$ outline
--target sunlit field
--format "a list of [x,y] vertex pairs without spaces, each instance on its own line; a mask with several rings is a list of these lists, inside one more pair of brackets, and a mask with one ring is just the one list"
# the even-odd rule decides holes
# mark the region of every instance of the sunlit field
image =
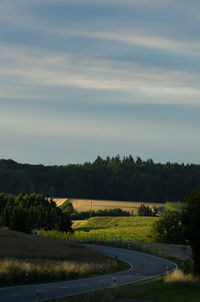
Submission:
[[69,199],[55,198],[54,201],[56,202],[57,206],[61,206],[63,203],[67,201],[72,203],[75,210],[79,212],[92,210],[95,211],[99,210],[112,209],[119,208],[123,210],[123,211],[127,211],[134,214],[137,214],[138,208],[139,208],[141,204],[145,204],[147,207],[147,205],[151,207],[164,207],[164,204],[158,203],[139,202],[135,201],[131,202],[132,201],[121,201],[101,200],[80,199]]
[[92,218],[85,222],[82,226],[75,229],[74,238],[84,239],[88,239],[90,238],[94,240],[114,240],[137,241],[145,241],[147,242],[152,241],[152,226],[154,222],[160,218],[152,217],[142,217],[136,216],[134,217],[96,217]]
[[72,234],[67,234],[55,231],[40,231],[39,234],[46,236],[54,237],[59,239],[91,241],[99,240],[108,241],[139,241],[150,242],[153,240],[152,231],[153,222],[160,218],[154,217],[146,217],[136,216],[134,217],[94,217],[87,220],[83,221],[74,222],[74,228],[75,232]]

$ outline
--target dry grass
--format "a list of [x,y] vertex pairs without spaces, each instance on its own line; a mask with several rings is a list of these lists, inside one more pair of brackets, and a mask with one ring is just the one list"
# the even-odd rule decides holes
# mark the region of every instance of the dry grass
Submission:
[[[96,263],[92,262],[86,262],[82,263],[68,261],[30,260],[8,259],[0,259],[0,285],[5,285],[3,284],[9,285],[23,283],[27,280],[27,282],[40,282],[48,280],[55,281],[80,277],[87,275],[95,274],[99,272],[99,268],[102,263],[100,262]],[[107,272],[118,268],[118,263],[114,260],[107,260],[104,264],[104,271]],[[28,277],[26,277],[26,273],[28,273]]]
[[79,277],[99,273],[99,268],[102,263],[104,263],[104,271],[109,272],[114,271],[119,268],[117,262],[113,259],[108,258],[97,251],[87,248],[81,245],[64,240],[61,240],[30,235],[19,232],[1,229],[0,232],[0,285],[10,285],[23,283],[26,281],[25,274],[29,273],[28,281],[31,282],[53,281]]
[[145,241],[146,248],[147,248],[150,250],[155,251],[155,253],[165,256],[170,257],[174,257],[180,260],[191,260],[192,258],[192,251],[190,246],[188,245],[169,244],[165,243],[146,242]]
[[86,248],[75,243],[70,242],[65,240],[61,240],[36,236],[31,235],[15,231],[6,230],[2,229],[0,232],[0,243],[1,241],[0,250],[0,258],[5,258],[36,259],[63,260],[86,261],[90,261],[91,259],[99,261],[103,261],[106,257],[100,253],[94,250]]
[[110,209],[120,208],[125,211],[131,212],[135,214],[137,214],[138,209],[141,204],[145,204],[147,206],[154,207],[152,206],[159,207],[164,206],[164,204],[136,202],[136,201],[131,202],[129,201],[119,201],[103,200],[99,200],[79,199],[63,199],[57,198],[53,200],[56,202],[57,206],[61,206],[65,201],[70,201],[73,205],[76,211],[80,212],[85,211],[90,211],[91,209],[95,211],[99,210]]
[[[54,198],[53,200],[55,201],[57,206],[59,207],[60,206],[67,201],[69,200],[66,198]],[[49,200],[51,199],[49,198],[48,198]]]
[[180,269],[178,269],[169,274],[165,275],[164,280],[164,282],[169,283],[176,283],[176,282],[180,283],[197,282],[199,281],[199,278],[196,277],[192,274],[191,273],[187,274],[183,273]]

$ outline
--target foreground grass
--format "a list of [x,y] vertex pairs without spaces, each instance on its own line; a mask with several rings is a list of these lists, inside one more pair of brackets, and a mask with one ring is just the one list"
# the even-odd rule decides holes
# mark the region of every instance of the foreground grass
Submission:
[[[102,265],[102,262],[84,262],[84,263],[72,261],[56,261],[29,259],[25,260],[15,259],[6,259],[8,258],[0,260],[0,286],[10,285],[14,285],[18,284],[44,282],[51,281],[70,280],[76,278],[80,278],[92,276],[100,273],[100,265]],[[119,265],[117,261],[111,259],[106,261],[103,265],[103,273],[109,273],[114,271],[119,270]]]
[[90,294],[86,294],[72,297],[64,298],[60,300],[55,300],[53,301],[62,302],[100,302],[107,301],[109,302],[120,301],[120,299],[138,299],[155,302],[169,302],[167,301],[176,302],[200,302],[200,283],[193,281],[174,279],[170,281],[166,281],[166,277],[160,277],[150,280],[146,281],[132,285],[112,289],[94,293]]
[[100,266],[104,262],[103,273],[108,273],[127,268],[125,264],[105,256],[97,251],[87,248],[82,245],[64,240],[61,240],[30,235],[14,231],[6,230],[0,230],[0,240],[1,244],[0,253],[0,285],[3,286],[19,284],[41,282],[65,280],[75,278],[87,277],[101,273],[100,272]]

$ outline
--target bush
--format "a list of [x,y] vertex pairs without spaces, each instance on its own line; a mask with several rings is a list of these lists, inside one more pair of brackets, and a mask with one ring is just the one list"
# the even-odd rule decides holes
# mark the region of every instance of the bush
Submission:
[[149,206],[148,205],[146,206],[143,204],[142,203],[138,209],[138,215],[141,216],[151,216],[149,217],[153,216],[156,216],[157,211],[154,210]]
[[106,216],[115,217],[126,217],[130,216],[130,213],[127,211],[123,211],[122,209],[118,208],[114,209],[109,209],[94,211],[89,211],[79,212],[75,211],[75,212],[71,214],[71,218],[74,220],[78,220],[87,219],[91,217],[108,217]]
[[153,228],[153,235],[155,240],[159,242],[181,244],[185,243],[185,239],[183,226],[182,221],[182,215],[179,213],[175,212],[165,211],[163,215],[159,220],[154,223]]

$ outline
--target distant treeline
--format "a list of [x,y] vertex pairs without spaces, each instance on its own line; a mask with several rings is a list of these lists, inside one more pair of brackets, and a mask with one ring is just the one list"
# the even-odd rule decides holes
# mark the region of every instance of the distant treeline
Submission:
[[44,193],[46,196],[76,198],[118,200],[150,202],[183,201],[188,193],[194,190],[200,183],[200,165],[191,164],[183,165],[185,164],[169,163],[163,164],[159,163],[155,163],[151,160],[144,161],[138,157],[134,160],[132,156],[125,157],[121,158],[117,155],[116,157],[103,159],[99,157],[92,163],[88,162],[81,164],[71,164],[63,166],[51,166],[20,164],[10,160],[0,160],[0,191],[13,194],[37,192]]
[[65,232],[72,231],[71,226],[71,219],[68,214],[63,213],[61,209],[56,206],[55,202],[49,201],[41,194],[37,194],[33,193],[29,195],[28,194],[24,195],[20,194],[16,196],[0,193],[0,227],[8,227],[9,229],[16,230],[29,233],[34,229],[55,230],[63,231]]

